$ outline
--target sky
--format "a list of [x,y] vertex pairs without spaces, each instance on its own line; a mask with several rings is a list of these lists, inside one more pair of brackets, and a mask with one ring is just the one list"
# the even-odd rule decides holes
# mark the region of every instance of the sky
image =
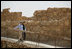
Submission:
[[47,8],[51,7],[52,8],[56,7],[57,8],[65,7],[66,8],[71,8],[71,1],[1,1],[1,11],[6,8],[10,8],[10,10],[8,11],[13,12],[22,12],[22,16],[31,17],[32,17],[34,12],[37,10],[47,10]]

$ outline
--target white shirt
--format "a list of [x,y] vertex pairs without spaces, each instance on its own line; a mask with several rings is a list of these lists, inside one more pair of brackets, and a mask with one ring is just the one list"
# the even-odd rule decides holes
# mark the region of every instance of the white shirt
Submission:
[[[23,25],[20,24],[13,29],[15,29],[20,28],[18,29],[23,30]],[[26,32],[26,28],[25,26],[25,30]]]

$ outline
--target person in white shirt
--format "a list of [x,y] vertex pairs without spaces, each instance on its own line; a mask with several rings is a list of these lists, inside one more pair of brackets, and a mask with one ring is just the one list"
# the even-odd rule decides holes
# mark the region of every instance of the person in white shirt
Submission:
[[[26,32],[26,29],[25,24],[24,26],[25,22],[24,20],[24,22],[20,22],[20,24],[13,29],[17,30],[18,27],[19,29],[20,30],[25,30]],[[26,36],[26,33],[24,32],[20,33],[19,34],[19,40],[17,41],[21,41],[25,40]],[[24,24],[23,24],[23,23],[24,23]]]

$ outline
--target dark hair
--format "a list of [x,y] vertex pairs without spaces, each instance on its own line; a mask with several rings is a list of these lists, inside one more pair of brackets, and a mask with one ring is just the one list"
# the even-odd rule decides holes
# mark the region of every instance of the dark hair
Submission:
[[25,23],[25,22],[26,21],[22,22]]

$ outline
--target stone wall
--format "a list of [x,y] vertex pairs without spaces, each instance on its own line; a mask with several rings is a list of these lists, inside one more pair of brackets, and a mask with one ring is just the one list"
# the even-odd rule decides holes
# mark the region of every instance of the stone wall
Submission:
[[[2,39],[1,44],[1,48],[32,48],[25,45],[20,45],[16,43],[8,42],[8,41],[3,41]],[[6,43],[6,42],[7,42],[7,46]]]
[[[27,23],[25,25],[27,29],[27,31],[35,32],[35,33],[39,32],[40,33],[37,35],[35,34],[29,34],[31,33],[27,34],[27,38],[25,39],[30,40],[44,42],[48,42],[49,44],[48,40],[53,41],[51,40],[55,41],[56,39],[60,42],[59,43],[61,47],[61,42],[58,40],[61,39],[61,40],[64,44],[64,45],[68,46],[69,44],[70,47],[71,39],[71,9],[67,8],[49,8],[46,10],[39,10],[34,12],[34,16],[30,19],[32,19],[32,21],[30,21],[29,20],[25,18],[26,19],[21,18],[23,17],[18,17],[17,21],[18,20],[28,20],[28,21],[24,22]],[[13,28],[18,25],[18,22],[16,22],[10,21],[12,22],[4,21],[6,22],[1,22],[1,32],[5,31],[6,33],[7,31],[7,33],[9,37],[13,37],[16,36],[17,38],[19,37],[15,35],[18,35],[18,34],[11,30],[7,29],[9,27]],[[2,36],[4,36],[4,33],[2,33]],[[8,19],[10,18],[9,16]],[[39,38],[38,37],[38,35],[39,35]],[[4,19],[6,19],[5,17]],[[6,29],[6,31],[4,30]],[[38,40],[36,39],[40,39]],[[68,45],[66,45],[67,43]]]

